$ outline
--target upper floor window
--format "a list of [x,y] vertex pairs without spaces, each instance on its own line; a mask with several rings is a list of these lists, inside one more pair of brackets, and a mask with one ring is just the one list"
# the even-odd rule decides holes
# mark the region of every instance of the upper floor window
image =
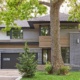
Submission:
[[10,36],[11,39],[23,39],[23,30],[21,29],[22,30],[16,29],[12,29],[12,30],[7,32],[7,35]]
[[40,36],[49,36],[50,34],[50,26],[48,25],[41,25],[40,28]]
[[78,26],[61,26],[61,29],[78,29]]

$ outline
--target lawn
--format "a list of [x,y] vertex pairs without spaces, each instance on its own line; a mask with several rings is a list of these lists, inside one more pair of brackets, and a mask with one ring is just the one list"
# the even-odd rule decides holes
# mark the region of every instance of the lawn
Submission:
[[70,72],[68,75],[64,76],[60,75],[62,76],[58,75],[49,75],[44,72],[36,72],[36,75],[32,78],[23,78],[20,80],[80,80],[80,72]]

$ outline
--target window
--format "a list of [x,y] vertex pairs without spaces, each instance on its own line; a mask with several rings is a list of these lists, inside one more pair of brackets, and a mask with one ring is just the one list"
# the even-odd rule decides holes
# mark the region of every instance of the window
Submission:
[[69,47],[62,47],[61,50],[61,52],[64,63],[70,63],[70,52]]
[[49,25],[41,25],[40,28],[40,36],[49,36],[50,34],[50,29]]
[[42,64],[46,64],[47,61],[51,61],[51,50],[49,49],[43,49],[42,52]]
[[23,30],[19,30],[15,29],[13,30],[12,31],[12,39],[22,39],[23,37]]
[[12,29],[12,30],[7,32],[7,36],[10,36],[11,39],[23,39],[23,30],[21,29],[22,30],[16,29]]
[[78,26],[61,26],[61,29],[78,29]]
[[10,31],[7,31],[7,36],[10,36]]

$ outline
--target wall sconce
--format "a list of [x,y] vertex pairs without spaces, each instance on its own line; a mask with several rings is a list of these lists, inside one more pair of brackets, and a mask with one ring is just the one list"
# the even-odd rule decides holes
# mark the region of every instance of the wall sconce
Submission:
[[79,37],[76,41],[78,45],[80,41],[79,39]]

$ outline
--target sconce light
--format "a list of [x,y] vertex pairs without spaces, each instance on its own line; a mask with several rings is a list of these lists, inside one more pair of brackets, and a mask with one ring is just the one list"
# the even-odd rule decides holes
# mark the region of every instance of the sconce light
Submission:
[[79,37],[76,41],[78,45],[80,41],[79,39]]

